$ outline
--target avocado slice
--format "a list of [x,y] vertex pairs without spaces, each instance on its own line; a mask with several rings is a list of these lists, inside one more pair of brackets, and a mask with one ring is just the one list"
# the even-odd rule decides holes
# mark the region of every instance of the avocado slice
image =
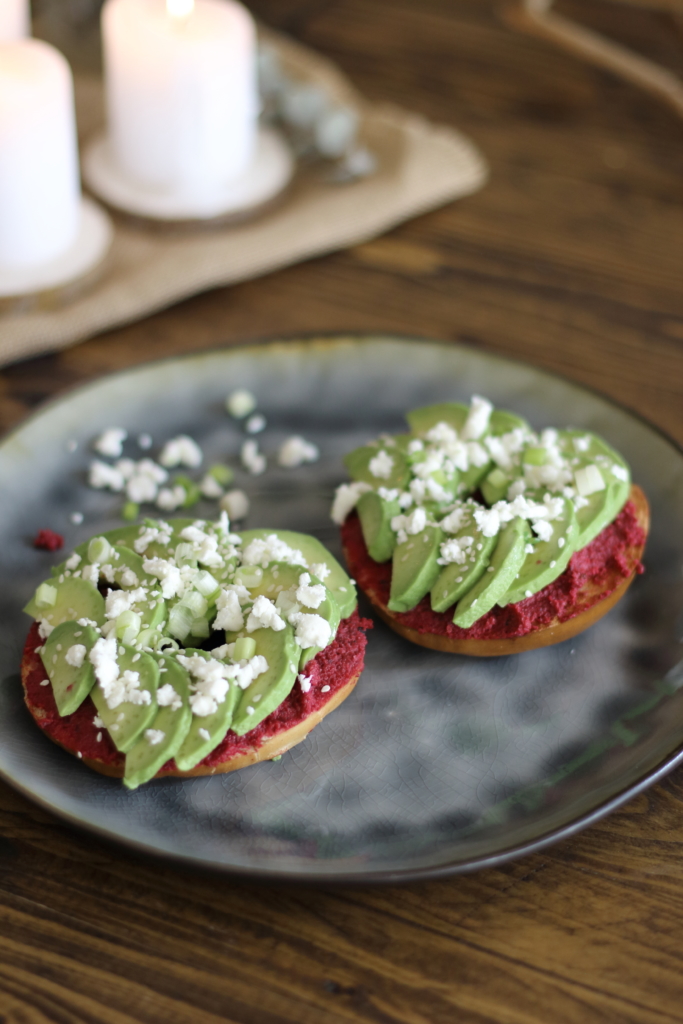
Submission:
[[369,491],[361,496],[356,507],[368,553],[375,562],[382,563],[390,559],[396,543],[396,536],[391,527],[391,520],[400,513],[400,507],[397,500],[389,501],[381,497],[374,491]]
[[459,540],[468,536],[472,537],[473,545],[468,551],[467,560],[463,563],[452,563],[442,567],[439,575],[431,590],[431,607],[436,612],[444,612],[469,591],[484,573],[489,563],[490,556],[496,544],[496,537],[485,537],[472,519],[469,525],[463,526],[453,537]]
[[444,536],[443,532],[438,526],[428,525],[419,534],[409,535],[407,540],[395,547],[392,560],[392,575],[390,597],[388,607],[391,611],[404,612],[414,608],[433,586],[441,570],[437,561]]
[[[214,713],[206,716],[192,715],[189,728],[175,756],[175,761],[179,770],[188,771],[192,769],[222,742],[232,722],[234,710],[242,692],[234,682],[230,682],[225,698]],[[209,661],[212,657],[208,652],[196,649],[187,648],[185,652],[187,656],[198,655]]]
[[449,402],[442,402],[412,410],[405,415],[414,436],[422,437],[433,427],[442,422],[446,423],[457,431],[461,431],[469,414],[469,406],[463,403]]
[[536,541],[533,545],[533,552],[527,553],[518,575],[508,590],[497,602],[501,606],[519,602],[538,592],[562,574],[575,550],[579,531],[577,517],[572,501],[565,498],[562,519],[553,521],[553,534],[549,541]]
[[249,635],[256,641],[256,654],[264,656],[269,665],[267,671],[255,679],[253,683],[239,695],[231,729],[238,735],[244,735],[253,729],[281,704],[289,694],[297,678],[301,649],[294,639],[294,631],[290,625],[277,632],[269,629],[257,629]]
[[174,709],[171,705],[160,707],[150,727],[164,734],[163,740],[153,745],[143,734],[126,754],[124,784],[130,789],[134,789],[153,778],[162,766],[177,754],[189,731],[192,721],[192,714],[189,704],[189,675],[179,663],[170,657],[155,656],[160,671],[159,688],[170,684],[182,702],[182,706]]
[[150,694],[151,699],[149,704],[135,704],[125,701],[113,709],[109,708],[99,685],[94,686],[90,694],[100,717],[118,750],[126,754],[135,744],[144,731],[149,728],[157,713],[158,709],[155,697],[159,678],[159,668],[157,662],[149,655],[138,651],[133,647],[120,645],[117,659],[120,675],[128,670],[139,673],[141,690],[147,690]]
[[285,530],[252,529],[241,533],[244,548],[254,539],[264,539],[274,533],[291,547],[301,552],[308,566],[324,563],[330,571],[324,582],[336,601],[339,608],[341,618],[347,618],[353,611],[357,604],[356,590],[344,569],[320,541],[313,537],[293,531]]
[[470,627],[496,604],[501,596],[507,592],[525,559],[525,549],[530,533],[529,526],[526,520],[516,517],[505,526],[499,535],[487,569],[477,582],[458,602],[453,619],[454,624],[466,629]]
[[[98,632],[91,626],[84,627],[73,621],[67,621],[59,624],[52,632],[44,644],[41,659],[50,679],[59,715],[63,717],[74,713],[91,691],[95,683],[94,670],[87,657],[88,653],[99,637]],[[85,646],[86,654],[80,666],[71,665],[66,660],[67,652],[76,645]]]
[[[343,462],[353,480],[365,482],[376,488],[380,487],[404,489],[409,479],[409,473],[407,457],[402,449],[398,446],[389,446],[381,444],[367,445],[353,450],[344,457]],[[377,476],[370,469],[370,463],[382,453],[391,458],[393,464],[388,476]]]
[[46,619],[49,624],[55,627],[64,622],[85,618],[95,622],[99,627],[105,623],[105,602],[95,585],[79,577],[65,577],[62,582],[56,582],[54,578],[47,581],[50,587],[56,589],[55,604],[46,607],[37,602],[35,594],[23,610],[35,619]]

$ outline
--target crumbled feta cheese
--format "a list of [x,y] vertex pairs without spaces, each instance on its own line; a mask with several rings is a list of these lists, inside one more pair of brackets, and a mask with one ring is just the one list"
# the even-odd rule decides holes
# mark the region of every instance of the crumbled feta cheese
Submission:
[[605,489],[605,483],[598,467],[594,464],[590,464],[575,471],[574,478],[577,490],[580,496],[585,498],[592,494]]
[[214,713],[224,701],[230,685],[228,681],[229,667],[213,658],[205,659],[199,655],[185,656],[178,654],[176,659],[191,675],[193,682],[193,691],[189,701],[193,714],[198,717],[206,717]]
[[588,451],[591,444],[591,440],[590,436],[584,436],[582,437],[575,437],[573,440],[573,445],[576,451],[580,453],[584,453]]
[[163,546],[168,546],[172,536],[172,528],[169,523],[159,521],[157,526],[153,526],[141,527],[139,536],[133,543],[134,551],[139,554],[144,554],[150,544],[154,542]]
[[45,618],[38,620],[39,626],[39,636],[44,639],[48,638],[55,627]]
[[99,454],[116,459],[122,455],[122,446],[128,435],[125,429],[116,427],[112,427],[104,431],[93,443],[93,447]]
[[129,500],[139,504],[145,502],[154,502],[157,497],[158,491],[158,486],[152,477],[146,474],[137,473],[126,483],[126,494]]
[[163,467],[170,468],[182,465],[192,468],[196,468],[201,464],[203,457],[201,449],[193,439],[186,435],[181,435],[165,443],[159,458],[159,462]]
[[311,563],[310,568],[313,575],[314,575],[323,582],[328,578],[331,572],[330,568],[324,563]]
[[249,513],[250,503],[248,498],[242,490],[234,489],[227,492],[220,500],[220,508],[227,513],[231,520],[240,520],[246,517]]
[[408,443],[407,450],[408,454],[415,454],[423,450],[424,446],[423,442],[419,439],[413,439]]
[[426,511],[422,508],[418,507],[407,515],[399,515],[392,518],[391,523],[392,530],[398,534],[399,543],[403,543],[408,535],[417,535],[423,531],[427,524],[427,516]]
[[116,492],[123,490],[124,484],[124,478],[120,471],[113,467],[98,460],[93,460],[89,466],[88,482],[91,487],[95,489],[109,489]]
[[331,639],[331,627],[329,622],[320,615],[295,612],[289,616],[289,623],[295,626],[295,641],[303,648],[314,647],[325,648]]
[[471,509],[464,505],[454,508],[441,522],[440,525],[441,529],[448,533],[456,533],[471,520]]
[[217,609],[217,615],[212,627],[215,630],[226,630],[235,632],[243,628],[244,624],[244,619],[237,593],[232,590],[223,590],[219,595],[216,603]]
[[219,499],[224,493],[222,487],[211,473],[207,473],[202,479],[199,486],[200,491],[203,496],[209,499]]
[[383,487],[379,487],[377,490],[378,495],[384,500],[391,502],[397,500],[399,496],[399,490],[395,488],[394,489],[390,489]]
[[342,484],[336,489],[335,496],[331,512],[331,518],[336,524],[342,525],[346,518],[355,507],[362,494],[372,489],[370,485],[361,481],[348,484]]
[[482,534],[486,537],[492,537],[497,535],[500,529],[500,514],[495,508],[489,509],[480,508],[474,511],[474,518]]
[[249,439],[242,444],[241,455],[241,459],[242,463],[249,473],[253,475],[261,475],[267,469],[267,462],[266,458],[258,449],[258,442],[253,439]]
[[257,629],[262,628],[270,628],[275,631],[279,631],[285,628],[286,624],[279,614],[275,604],[264,595],[260,595],[256,599],[249,615],[246,626],[247,632],[252,632]]
[[157,578],[161,581],[161,589],[162,595],[166,600],[175,597],[181,589],[182,583],[180,569],[168,560],[156,557],[151,559],[146,559],[143,563],[143,568],[145,572]]
[[79,565],[81,561],[81,556],[74,552],[66,561],[65,565],[68,570],[75,570]]
[[97,713],[93,718],[93,726],[99,729],[104,728],[104,722]]
[[83,567],[81,571],[81,577],[86,581],[97,585],[99,580],[99,572],[100,568],[99,563],[93,563]]
[[474,538],[470,536],[465,536],[461,538],[451,538],[441,544],[440,549],[440,556],[437,560],[438,564],[443,565],[454,564],[464,564],[474,544]]
[[540,539],[541,541],[548,542],[552,538],[553,532],[553,527],[550,522],[543,520],[537,520],[531,523],[533,530]]
[[304,607],[317,609],[325,599],[326,594],[326,590],[325,586],[321,584],[311,585],[311,578],[309,573],[303,573],[299,578],[299,585],[296,591],[296,598]]
[[165,511],[174,511],[183,506],[187,496],[184,488],[180,484],[172,488],[163,488],[159,489],[156,499],[156,506]]
[[245,425],[246,433],[253,434],[262,432],[265,428],[267,424],[266,417],[258,413],[249,417]]
[[461,433],[464,440],[477,440],[485,433],[488,428],[491,414],[493,410],[493,405],[487,400],[479,396],[473,395],[471,401],[470,408],[467,419],[464,425]]
[[387,479],[391,476],[394,466],[394,458],[385,451],[381,450],[369,461],[368,468],[371,474],[377,478]]
[[85,646],[81,644],[77,644],[70,647],[65,654],[65,659],[66,663],[75,668],[80,668],[83,664],[87,651]]
[[258,538],[251,541],[242,552],[242,562],[244,566],[257,565],[266,568],[269,563],[275,561],[285,562],[292,565],[299,565],[307,569],[307,562],[300,550],[292,548],[275,534],[270,534],[264,539]]
[[312,685],[312,681],[310,677],[306,677],[302,672],[297,678],[301,688],[302,692],[307,693],[310,691]]
[[172,711],[179,710],[182,706],[182,699],[170,683],[166,683],[158,689],[156,694],[157,702],[160,707],[170,707]]
[[144,737],[151,746],[158,746],[165,738],[165,734],[163,731],[156,729],[150,728],[145,730]]
[[629,479],[629,473],[626,467],[613,463],[610,468],[613,476],[617,479],[623,482],[627,482]]
[[306,463],[311,463],[316,461],[319,457],[319,448],[314,444],[307,441],[301,436],[295,435],[286,440],[280,448],[278,455],[278,461],[279,465],[287,468],[294,468]]
[[225,403],[226,409],[230,415],[237,419],[241,419],[253,412],[256,407],[256,400],[252,393],[245,389],[237,389],[230,394],[226,399]]

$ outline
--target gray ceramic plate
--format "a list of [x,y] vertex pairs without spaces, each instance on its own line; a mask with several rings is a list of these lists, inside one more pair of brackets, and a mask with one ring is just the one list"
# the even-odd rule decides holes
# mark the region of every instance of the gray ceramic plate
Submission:
[[[683,454],[653,428],[594,394],[533,368],[453,345],[377,337],[279,343],[216,352],[148,365],[92,384],[46,407],[0,445],[0,540],[3,552],[0,627],[0,773],[12,786],[74,824],[137,849],[189,864],[265,878],[313,881],[392,881],[469,870],[516,856],[582,828],[673,767],[683,756],[683,664],[679,640],[683,631]],[[28,621],[20,610],[54,558],[31,547],[30,538],[43,526],[64,532],[69,546],[118,523],[119,496],[88,490],[83,481],[94,434],[111,425],[124,425],[133,437],[146,430],[160,442],[183,431],[197,438],[211,461],[228,458],[235,466],[243,434],[223,410],[223,398],[236,385],[252,389],[269,421],[260,442],[269,454],[291,433],[299,433],[320,445],[320,462],[293,471],[270,468],[262,478],[237,477],[253,501],[248,526],[286,527],[314,533],[339,554],[337,535],[327,516],[333,489],[344,477],[341,454],[382,431],[401,431],[403,410],[431,401],[468,398],[475,391],[528,417],[535,426],[571,424],[596,430],[626,455],[652,503],[653,529],[646,556],[647,570],[617,607],[588,632],[561,645],[512,657],[480,660],[434,653],[411,645],[378,623],[369,636],[366,669],[354,694],[303,743],[281,759],[218,778],[152,783],[133,793],[87,769],[42,736],[23,707],[18,669]],[[69,513],[83,511],[83,525],[70,525]],[[207,502],[198,513],[209,517],[216,509]],[[72,438],[80,443],[74,454],[66,449]]]

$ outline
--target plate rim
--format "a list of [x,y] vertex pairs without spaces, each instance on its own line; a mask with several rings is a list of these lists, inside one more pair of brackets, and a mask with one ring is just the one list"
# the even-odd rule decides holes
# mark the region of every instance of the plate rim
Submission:
[[[176,868],[266,884],[309,887],[394,885],[437,880],[493,868],[535,853],[575,835],[594,824],[664,778],[683,762],[683,744],[679,744],[656,765],[634,782],[577,818],[534,839],[508,847],[494,854],[426,867],[349,872],[335,870],[327,874],[223,864],[195,858],[188,854],[176,853],[119,835],[96,824],[86,822],[66,809],[57,808],[47,799],[34,793],[0,766],[0,778],[32,803],[63,821],[80,833],[94,835],[106,844],[132,853],[141,858],[159,860]],[[574,380],[563,373],[540,367],[531,362],[490,351],[468,342],[400,332],[355,330],[347,331],[333,330],[261,335],[241,342],[212,346],[144,361],[129,367],[98,375],[86,381],[66,386],[59,394],[42,401],[14,426],[0,436],[1,448],[34,420],[102,382],[118,379],[160,364],[184,362],[210,355],[248,354],[250,350],[272,346],[284,347],[298,342],[303,345],[382,341],[432,345],[448,349],[461,349],[481,357],[541,374],[596,397],[642,424],[673,448],[683,458],[683,445],[663,429],[623,402],[606,395],[597,388]]]

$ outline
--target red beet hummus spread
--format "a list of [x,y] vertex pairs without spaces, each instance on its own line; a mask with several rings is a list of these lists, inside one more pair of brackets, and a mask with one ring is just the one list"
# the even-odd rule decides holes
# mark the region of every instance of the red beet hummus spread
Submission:
[[[361,618],[356,610],[352,615],[341,621],[335,640],[306,665],[303,675],[311,680],[311,688],[305,694],[298,682],[283,703],[254,729],[242,737],[228,731],[225,739],[199,764],[203,766],[217,766],[236,755],[258,747],[267,739],[297,725],[328,702],[349,680],[360,674],[363,668],[366,643],[365,631],[373,627],[372,621]],[[36,649],[42,642],[38,632],[38,624],[34,623],[27,638],[23,658],[24,676],[28,702],[33,709],[39,709],[38,724],[51,739],[87,759],[98,760],[104,764],[123,767],[126,759],[115,747],[106,729],[99,729],[92,723],[97,711],[89,696],[73,714],[60,718],[55,702],[51,685],[41,686],[47,675]],[[174,762],[169,760],[159,773],[176,768]],[[323,693],[322,686],[330,688]]]
[[[529,598],[503,608],[496,606],[466,630],[452,623],[452,612],[436,613],[431,608],[429,595],[425,596],[412,610],[402,613],[392,613],[397,622],[420,633],[442,635],[456,639],[503,639],[523,636],[558,619],[563,622],[588,609],[614,590],[619,580],[644,571],[641,562],[628,557],[629,549],[645,543],[645,533],[637,521],[635,506],[629,501],[616,518],[586,547],[573,554],[564,573],[543,589]],[[343,546],[347,556],[349,571],[363,591],[372,592],[385,607],[389,600],[392,570],[392,562],[378,564],[370,558],[364,541],[359,516],[354,512],[346,520],[341,529]],[[582,599],[582,592],[590,583],[591,595]],[[599,587],[611,579],[617,582],[600,591]]]

